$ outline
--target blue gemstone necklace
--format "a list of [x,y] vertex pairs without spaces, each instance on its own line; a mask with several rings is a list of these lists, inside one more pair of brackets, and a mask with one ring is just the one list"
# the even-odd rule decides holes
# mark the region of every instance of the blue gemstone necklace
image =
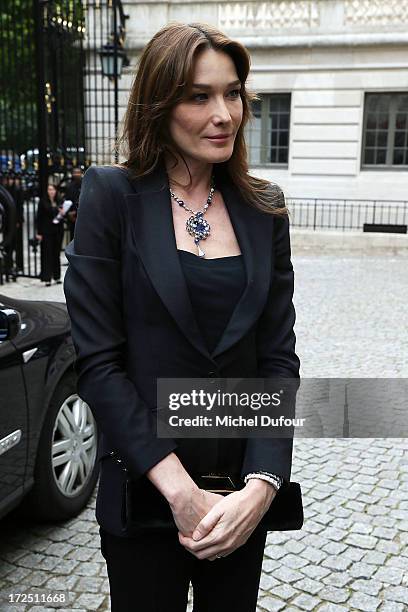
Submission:
[[169,189],[171,197],[182,207],[189,212],[193,213],[186,222],[186,229],[190,235],[194,237],[194,242],[198,248],[198,257],[205,257],[205,252],[200,248],[199,244],[200,240],[205,240],[210,234],[210,225],[206,219],[204,219],[204,215],[211,203],[215,189],[214,175],[211,178],[211,185],[208,197],[203,209],[204,210],[195,211],[188,207],[184,202],[176,196],[170,188]]

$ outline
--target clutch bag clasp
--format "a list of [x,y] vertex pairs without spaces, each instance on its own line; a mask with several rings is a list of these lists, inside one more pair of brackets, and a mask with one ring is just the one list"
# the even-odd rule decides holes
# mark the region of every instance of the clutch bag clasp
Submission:
[[231,476],[222,474],[209,473],[200,475],[200,478],[204,480],[205,490],[215,493],[231,493],[237,489],[233,480]]

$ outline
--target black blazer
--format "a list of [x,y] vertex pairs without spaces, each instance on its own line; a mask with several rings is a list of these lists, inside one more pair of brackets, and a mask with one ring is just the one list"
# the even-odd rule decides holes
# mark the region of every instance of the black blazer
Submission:
[[37,233],[43,235],[54,235],[58,234],[62,237],[64,225],[63,219],[57,224],[53,224],[53,220],[58,214],[61,203],[60,199],[56,199],[56,206],[51,205],[50,201],[45,197],[40,199],[38,205],[36,219]]
[[299,360],[295,352],[293,285],[288,219],[260,212],[247,204],[221,166],[215,165],[217,187],[222,193],[246,265],[247,285],[215,350],[210,355],[195,320],[177,250],[167,174],[161,161],[152,174],[130,182],[126,169],[111,166],[89,167],[83,178],[74,238],[65,250],[69,264],[64,281],[64,290],[71,322],[80,397],[90,406],[102,435],[100,448],[101,472],[96,505],[96,519],[108,531],[122,536],[121,523],[123,471],[108,451],[115,450],[133,479],[137,479],[172,451],[177,454],[188,472],[228,470],[243,476],[251,471],[265,470],[289,479],[291,470],[292,439],[166,439],[156,437],[156,379],[162,377],[176,378],[209,377],[299,377]]

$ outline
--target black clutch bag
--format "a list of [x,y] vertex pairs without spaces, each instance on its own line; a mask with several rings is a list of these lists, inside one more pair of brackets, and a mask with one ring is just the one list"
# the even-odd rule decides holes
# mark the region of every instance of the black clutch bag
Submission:
[[[124,487],[122,505],[122,522],[123,530],[129,535],[136,534],[142,531],[151,531],[160,532],[164,530],[178,530],[176,525],[168,502],[147,477],[141,477],[136,482],[127,475],[124,481]],[[298,530],[302,528],[304,518],[303,511],[301,488],[297,482],[285,482],[278,491],[269,508],[259,523],[268,531]],[[227,495],[244,487],[244,482],[238,477],[222,474],[191,474],[192,478],[200,488],[216,493]]]

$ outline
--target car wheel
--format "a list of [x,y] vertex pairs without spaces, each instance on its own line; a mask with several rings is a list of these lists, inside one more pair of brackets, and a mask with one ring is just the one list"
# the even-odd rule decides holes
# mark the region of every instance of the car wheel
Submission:
[[76,390],[76,375],[69,371],[60,381],[49,404],[39,442],[34,475],[35,484],[26,498],[26,503],[37,518],[57,520],[70,518],[77,515],[87,503],[95,487],[99,471],[99,467],[96,458],[98,443],[97,426],[89,406],[80,398]]

